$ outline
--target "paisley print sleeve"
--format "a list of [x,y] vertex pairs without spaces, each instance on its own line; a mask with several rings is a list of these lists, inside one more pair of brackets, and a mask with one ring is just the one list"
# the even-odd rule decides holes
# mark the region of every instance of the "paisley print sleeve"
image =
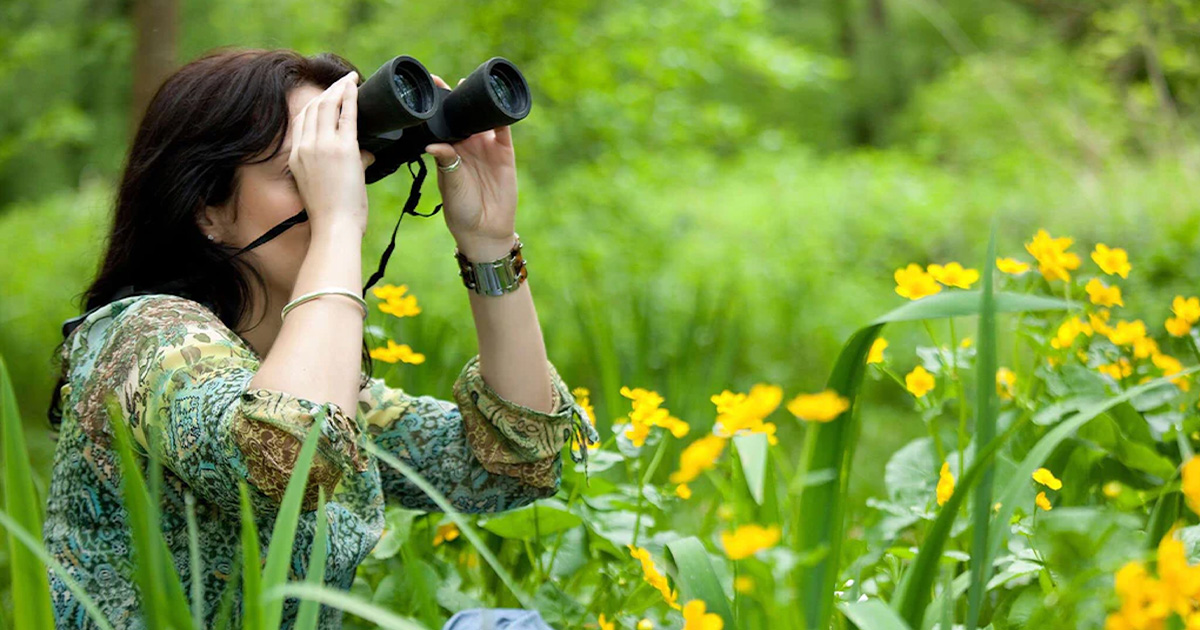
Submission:
[[[284,392],[248,386],[260,363],[254,352],[211,311],[196,302],[171,296],[152,296],[132,305],[114,318],[104,347],[98,352],[95,368],[116,390],[137,448],[159,452],[164,466],[183,480],[195,493],[235,515],[239,510],[239,481],[248,483],[259,514],[276,512],[304,438],[313,422],[323,419],[321,435],[305,495],[304,510],[316,509],[318,485],[330,496],[344,473],[367,470],[369,457],[357,447],[362,428],[333,402],[318,403]],[[96,387],[105,388],[101,378]]]
[[[381,379],[372,378],[360,394],[359,404],[374,442],[407,464],[443,493],[458,510],[471,513],[494,512],[517,508],[557,492],[561,479],[561,449],[571,439],[584,446],[579,450],[586,459],[586,445],[599,439],[588,415],[578,404],[552,364],[547,362],[553,385],[553,411],[547,413],[528,408],[499,396],[480,376],[478,354],[464,366],[453,386],[454,401],[411,395],[402,390],[388,387]],[[435,504],[408,479],[381,461],[380,472],[385,494],[409,509],[438,510]]]

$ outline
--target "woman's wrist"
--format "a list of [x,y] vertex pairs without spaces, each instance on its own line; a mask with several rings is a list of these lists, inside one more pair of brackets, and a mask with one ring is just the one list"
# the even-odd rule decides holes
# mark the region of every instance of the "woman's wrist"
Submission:
[[458,251],[471,262],[488,262],[500,259],[509,254],[516,243],[516,232],[508,236],[499,238],[474,238],[470,237],[456,238]]
[[311,231],[313,240],[320,239],[334,240],[343,243],[350,241],[361,241],[365,235],[365,228],[358,220],[341,218],[317,222],[313,222],[310,216]]

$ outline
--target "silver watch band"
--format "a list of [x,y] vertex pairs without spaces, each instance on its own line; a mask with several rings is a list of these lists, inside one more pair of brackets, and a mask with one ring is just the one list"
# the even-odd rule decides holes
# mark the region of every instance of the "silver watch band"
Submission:
[[527,278],[526,262],[522,255],[521,249],[522,245],[519,235],[514,233],[516,239],[513,247],[509,254],[497,260],[481,262],[471,262],[456,248],[454,253],[460,269],[459,274],[467,288],[480,295],[499,296],[517,290],[522,282]]

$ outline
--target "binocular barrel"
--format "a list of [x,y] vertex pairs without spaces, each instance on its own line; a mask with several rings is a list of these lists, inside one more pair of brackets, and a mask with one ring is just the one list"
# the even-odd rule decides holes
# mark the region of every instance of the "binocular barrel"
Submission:
[[419,158],[428,144],[456,142],[479,132],[517,122],[528,116],[532,103],[528,84],[516,66],[502,57],[493,57],[477,67],[463,82],[451,89],[438,87],[424,66],[416,58],[401,55],[389,60],[358,87],[358,139],[360,148],[374,153],[375,161],[366,171],[366,183],[372,183],[394,172],[400,165]]

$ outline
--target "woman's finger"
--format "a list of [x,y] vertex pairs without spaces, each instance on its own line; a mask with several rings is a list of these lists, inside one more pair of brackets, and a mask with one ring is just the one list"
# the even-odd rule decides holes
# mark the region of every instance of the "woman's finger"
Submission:
[[318,99],[317,108],[317,121],[316,126],[318,135],[316,139],[321,145],[332,141],[336,138],[336,128],[339,121],[338,109],[341,103],[347,81],[343,79],[338,81],[325,93]]
[[339,135],[348,136],[350,139],[357,140],[357,89],[356,80],[351,80],[346,87],[342,96],[341,103],[341,112],[338,121],[338,129]]
[[439,76],[435,74],[431,74],[431,78],[432,77],[436,85],[443,88],[450,89],[450,86]]
[[511,148],[512,146],[511,126],[506,125],[495,128],[495,139],[498,143]]
[[[459,155],[455,149],[450,144],[442,143],[434,143],[425,147],[425,151],[433,155],[438,166],[443,167],[449,166],[459,159]],[[448,175],[457,171],[453,171],[450,173],[443,173],[443,175]]]

